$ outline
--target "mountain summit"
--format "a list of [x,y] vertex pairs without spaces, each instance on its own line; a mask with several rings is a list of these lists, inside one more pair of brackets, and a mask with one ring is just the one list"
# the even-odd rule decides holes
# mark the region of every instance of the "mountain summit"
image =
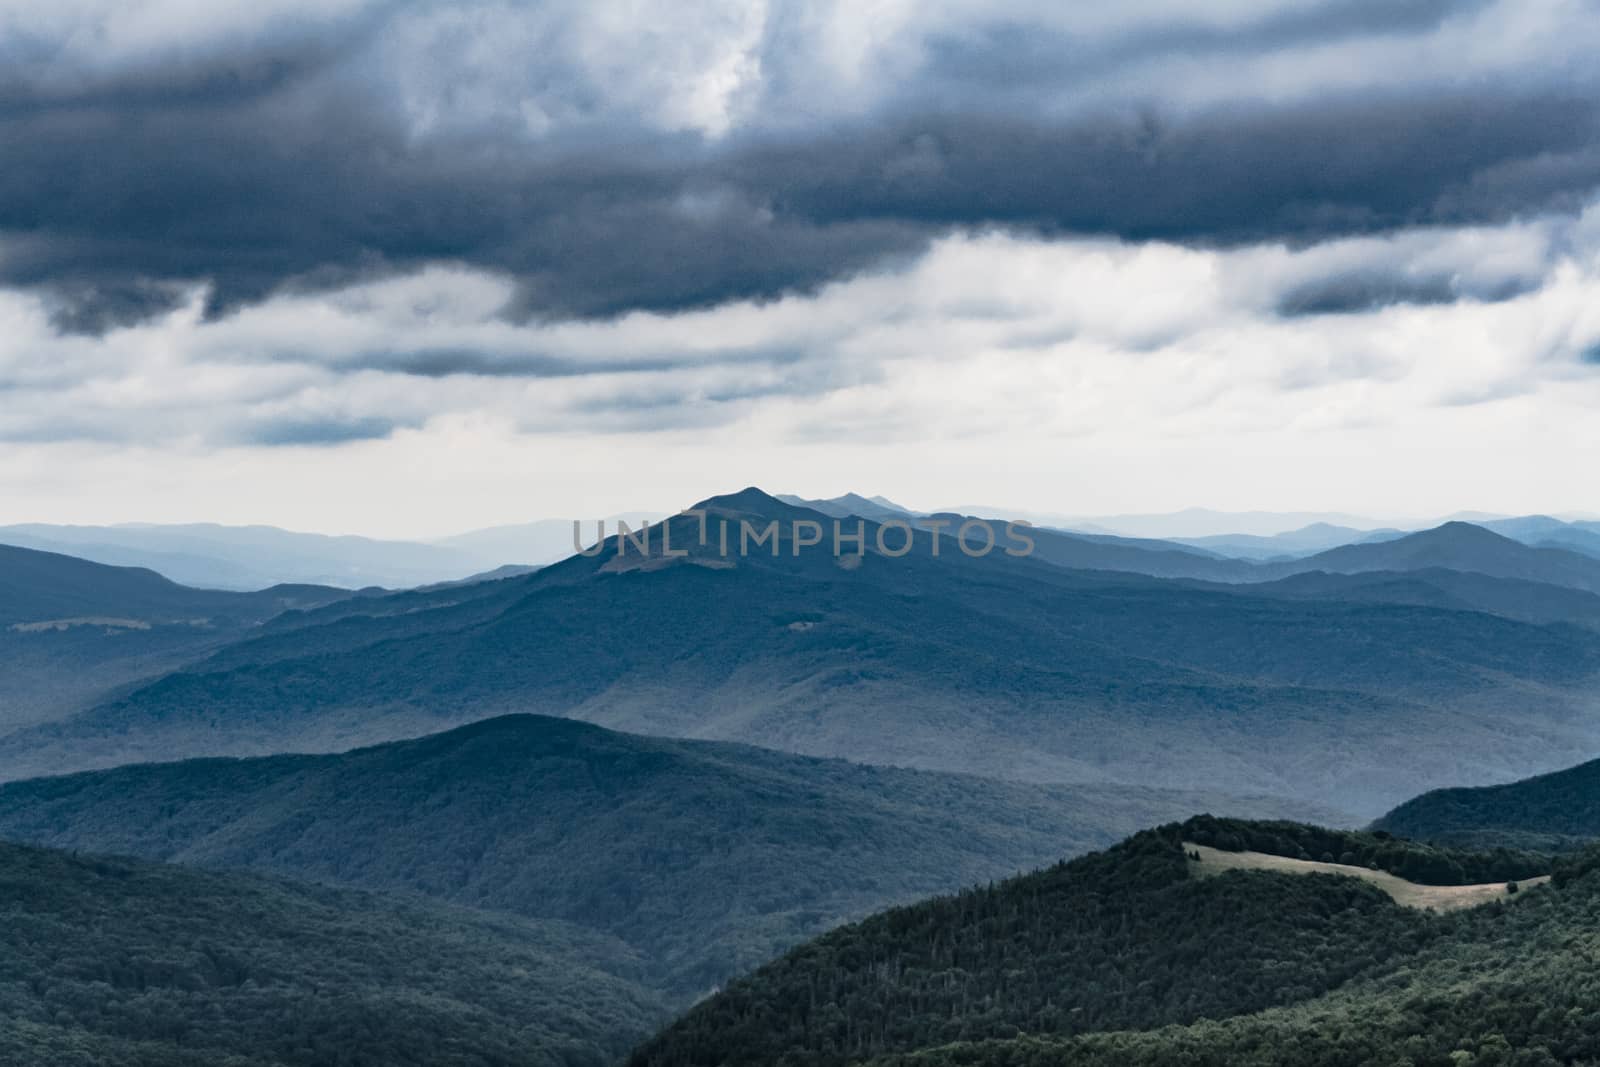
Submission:
[[1600,560],[1564,548],[1532,547],[1472,523],[1456,521],[1428,530],[1382,542],[1346,545],[1290,563],[1262,567],[1264,576],[1278,577],[1319,570],[1335,573],[1359,573],[1369,571],[1407,571],[1428,568],[1441,568],[1544,583],[1600,593]]

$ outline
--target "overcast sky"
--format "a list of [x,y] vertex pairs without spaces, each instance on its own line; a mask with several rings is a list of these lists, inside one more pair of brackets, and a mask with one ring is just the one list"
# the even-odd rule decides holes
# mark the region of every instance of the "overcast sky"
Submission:
[[0,521],[261,521],[303,529],[417,536],[540,517],[670,509],[747,484],[812,495],[883,493],[919,507],[980,503],[1078,515],[1197,506],[1418,516],[1459,510],[1600,512],[1600,39],[1598,0],[1157,0],[1101,4],[1006,0],[391,2],[366,0],[0,0]]

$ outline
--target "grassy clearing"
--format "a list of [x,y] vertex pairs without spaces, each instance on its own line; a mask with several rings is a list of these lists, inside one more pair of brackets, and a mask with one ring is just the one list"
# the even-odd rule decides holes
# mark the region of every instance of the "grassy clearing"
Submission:
[[[1205,877],[1236,869],[1273,871],[1301,874],[1320,873],[1349,876],[1365,880],[1382,889],[1398,903],[1409,907],[1442,911],[1472,907],[1509,896],[1506,882],[1499,882],[1459,886],[1432,886],[1415,883],[1386,872],[1350,865],[1294,859],[1257,852],[1229,852],[1186,842],[1183,847],[1191,856],[1189,867],[1192,876]],[[1520,881],[1519,886],[1524,889],[1549,881],[1548,875]],[[1197,852],[1199,861],[1192,858]]]

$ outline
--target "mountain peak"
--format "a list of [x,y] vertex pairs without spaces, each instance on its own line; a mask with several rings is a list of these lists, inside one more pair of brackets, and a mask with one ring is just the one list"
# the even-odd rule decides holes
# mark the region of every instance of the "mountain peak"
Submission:
[[733,493],[714,496],[696,503],[691,510],[709,510],[713,509],[765,513],[773,511],[783,511],[790,506],[756,486],[752,485]]
[[824,515],[810,502],[799,502],[774,496],[755,486],[749,486],[737,492],[710,497],[694,505],[692,509],[744,515],[753,515],[768,519],[801,519],[820,520]]
[[1520,544],[1513,540],[1477,524],[1463,520],[1451,520],[1431,530],[1425,530],[1411,536],[1417,539],[1433,539],[1470,540],[1485,544]]

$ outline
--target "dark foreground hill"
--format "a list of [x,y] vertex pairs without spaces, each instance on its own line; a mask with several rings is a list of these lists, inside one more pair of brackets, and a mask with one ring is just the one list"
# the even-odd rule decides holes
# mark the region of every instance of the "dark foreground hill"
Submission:
[[[1344,876],[1229,870],[1206,877],[1183,843],[1292,853],[1347,852],[1361,862],[1410,870],[1448,869],[1466,877],[1504,878],[1530,872],[1538,857],[1454,852],[1363,834],[1205,819],[1142,833],[1116,848],[987,888],[889,911],[809,943],[704,1002],[632,1055],[632,1067],[773,1063],[817,1067],[856,1063],[981,1064],[1293,1064],[1585,1062],[1600,1051],[1600,979],[1586,961],[1600,945],[1592,915],[1600,904],[1600,860],[1570,861],[1554,883],[1527,888],[1471,910],[1439,913],[1403,907],[1368,881]],[[1493,1058],[1513,1047],[1531,1050],[1528,1059]]]
[[[326,757],[293,756],[139,766],[0,786],[0,838],[215,867],[243,868],[364,888],[411,891],[460,904],[574,922],[622,939],[644,954],[654,986],[680,998],[700,993],[815,933],[891,904],[988,880],[1115,841],[1136,828],[1228,802],[1219,798],[1126,787],[1042,787],[812,759],[732,745],[622,735],[570,720],[515,715],[426,738]],[[1271,811],[1272,804],[1233,801],[1233,810]]]
[[[1571,625],[1541,625],[1450,607],[1251,595],[1248,587],[1207,589],[1140,576],[1066,570],[1030,557],[967,558],[950,539],[919,531],[914,552],[897,558],[876,548],[878,526],[864,522],[865,554],[834,557],[829,543],[797,555],[793,537],[722,558],[715,534],[700,546],[690,517],[674,522],[674,557],[616,548],[482,587],[346,602],[273,623],[260,636],[67,720],[0,738],[0,778],[187,756],[342,750],[515,711],[561,715],[642,733],[735,741],[788,751],[1035,781],[1144,783],[1286,795],[1371,817],[1427,786],[1490,781],[1560,766],[1572,751],[1600,751],[1600,726],[1588,712],[1588,693],[1600,672],[1600,634]],[[712,520],[755,524],[834,520],[751,491],[705,503]]]
[[1409,837],[1469,845],[1497,845],[1558,850],[1581,846],[1600,838],[1600,759],[1573,768],[1495,787],[1436,789],[1401,805],[1374,823],[1375,827]]
[[640,964],[623,946],[581,929],[359,893],[119,859],[93,858],[0,843],[0,1064],[112,1067],[533,1067],[599,1067],[612,1061],[663,1012],[662,1004],[635,981]]

